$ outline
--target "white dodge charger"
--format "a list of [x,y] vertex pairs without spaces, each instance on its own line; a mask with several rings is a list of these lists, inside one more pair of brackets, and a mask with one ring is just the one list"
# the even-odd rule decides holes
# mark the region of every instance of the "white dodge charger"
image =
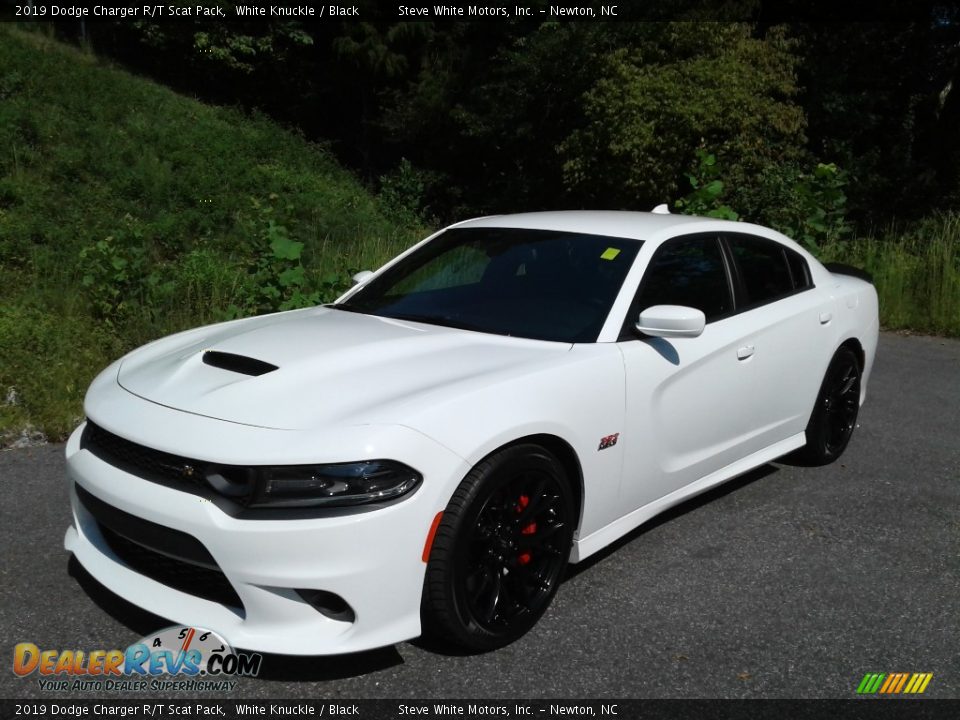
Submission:
[[453,225],[418,244],[357,284],[334,304],[213,325],[158,340],[119,359],[95,379],[84,402],[87,419],[72,435],[66,449],[73,518],[64,545],[100,583],[131,602],[178,622],[213,629],[240,648],[290,654],[334,654],[382,646],[433,632],[473,651],[497,648],[526,633],[546,611],[570,562],[579,562],[657,514],[704,490],[794,451],[809,464],[826,464],[841,455],[852,435],[873,363],[878,334],[877,296],[872,285],[852,268],[827,269],[793,241],[765,227],[693,217],[629,212],[549,212],[482,218]]

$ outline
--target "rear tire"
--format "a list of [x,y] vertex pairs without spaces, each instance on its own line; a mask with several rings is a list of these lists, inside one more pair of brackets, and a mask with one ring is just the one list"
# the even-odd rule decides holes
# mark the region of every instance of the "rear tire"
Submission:
[[846,448],[855,428],[859,409],[861,385],[861,371],[858,357],[851,348],[843,346],[835,353],[827,370],[806,430],[807,444],[798,453],[797,458],[808,465],[826,465],[838,459]]
[[550,605],[565,572],[572,542],[574,523],[574,498],[564,468],[555,457],[539,445],[523,444],[503,449],[478,464],[461,482],[444,512],[433,543],[426,572],[422,611],[425,632],[471,651],[487,651],[510,644],[532,628]]

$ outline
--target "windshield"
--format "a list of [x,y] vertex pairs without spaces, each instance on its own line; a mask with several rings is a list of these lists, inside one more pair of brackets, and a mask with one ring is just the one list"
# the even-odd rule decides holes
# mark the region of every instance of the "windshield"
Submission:
[[454,228],[443,233],[365,285],[336,308],[374,315],[527,338],[566,342],[595,342],[625,277],[642,243],[636,240],[566,232],[507,228]]

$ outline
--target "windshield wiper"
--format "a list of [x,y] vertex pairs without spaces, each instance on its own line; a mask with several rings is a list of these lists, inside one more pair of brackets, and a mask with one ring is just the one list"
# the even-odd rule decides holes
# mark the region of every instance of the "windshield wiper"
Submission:
[[323,307],[345,311],[349,312],[360,313],[364,313],[364,311],[353,305],[348,302],[344,302],[342,303],[332,303],[324,304]]
[[450,317],[429,315],[425,314],[393,314],[380,316],[386,318],[419,322],[453,328],[488,333],[494,332],[487,328],[478,325],[465,322]]
[[323,307],[350,312],[370,315],[392,319],[416,322],[472,331],[494,334],[503,334],[482,326],[461,321],[450,317],[411,313],[386,315],[361,309],[347,301],[342,303],[331,303],[323,305]]

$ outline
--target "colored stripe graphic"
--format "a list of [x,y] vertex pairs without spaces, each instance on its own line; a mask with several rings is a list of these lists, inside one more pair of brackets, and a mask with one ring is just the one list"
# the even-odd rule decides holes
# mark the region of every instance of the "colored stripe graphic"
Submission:
[[907,680],[909,673],[894,673],[889,676],[887,680],[881,688],[879,692],[883,694],[890,694],[899,693],[904,683]]
[[904,685],[907,680],[907,674],[902,672],[901,678],[896,687],[892,692],[896,693],[900,693]]
[[932,673],[919,673],[912,676],[904,691],[905,693],[916,694],[920,694],[924,692],[932,677]]
[[884,676],[883,674],[871,673],[867,673],[864,677],[857,689],[857,693],[862,694],[873,694]]
[[880,693],[885,694],[889,692],[891,687],[895,686],[896,682],[900,679],[900,674],[894,673],[888,676],[886,680],[881,687],[879,691]]
[[856,690],[856,694],[923,694],[932,679],[932,673],[867,673],[861,681]]

